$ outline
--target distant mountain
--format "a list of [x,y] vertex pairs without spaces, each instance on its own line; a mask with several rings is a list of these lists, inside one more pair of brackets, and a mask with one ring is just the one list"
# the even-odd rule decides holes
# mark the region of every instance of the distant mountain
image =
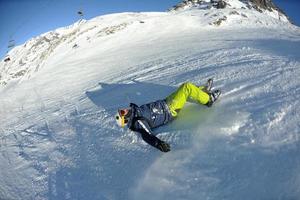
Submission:
[[271,1],[273,0],[183,0],[183,1],[176,5],[171,8],[170,11],[174,11],[183,10],[191,8],[206,9],[219,9],[230,8],[239,9],[237,8],[246,9],[253,9],[261,13],[265,13],[274,17],[278,19],[286,21],[289,20],[288,16],[278,7]]
[[[94,42],[99,39],[112,35],[122,30],[126,30],[135,23],[142,24],[144,16],[133,13],[127,14],[118,14],[95,18],[90,20],[80,20],[72,25],[48,32],[29,40],[25,43],[12,49],[8,54],[5,59],[0,62],[0,87],[6,86],[9,82],[26,80],[33,77],[39,71],[46,66],[50,57],[55,56],[54,60],[59,60],[62,55],[54,55],[58,49],[64,49],[64,53],[72,52],[81,47],[83,41],[90,43]],[[236,26],[240,27],[270,27],[278,29],[282,24],[290,24],[287,16],[270,0],[185,0],[168,10],[171,12],[165,12],[164,15],[175,16],[183,12],[188,11],[187,16],[199,17],[198,23],[201,27],[210,26],[216,27],[225,26],[231,28]],[[112,23],[111,17],[115,22],[122,21],[121,23]],[[118,19],[125,16],[125,19]]]

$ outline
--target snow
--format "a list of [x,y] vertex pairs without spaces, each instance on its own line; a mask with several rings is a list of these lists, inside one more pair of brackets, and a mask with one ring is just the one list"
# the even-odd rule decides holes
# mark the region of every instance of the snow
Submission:
[[[7,82],[0,88],[0,199],[212,199],[300,199],[299,123],[300,71],[300,31],[298,27],[252,10],[236,9],[229,8],[224,10],[189,10],[161,13],[124,13],[102,16],[43,34],[12,50],[12,61],[0,64],[1,82]],[[118,127],[114,120],[116,108],[128,106],[129,102],[140,104],[163,98],[187,80],[201,86],[210,77],[214,77],[214,87],[223,91],[220,101],[210,108],[189,103],[172,124],[154,130],[158,137],[170,143],[172,152],[162,153],[142,141],[138,134]],[[26,70],[23,75],[13,77],[21,69]],[[27,60],[25,65],[18,64],[20,59]],[[213,23],[227,16],[219,25]]]

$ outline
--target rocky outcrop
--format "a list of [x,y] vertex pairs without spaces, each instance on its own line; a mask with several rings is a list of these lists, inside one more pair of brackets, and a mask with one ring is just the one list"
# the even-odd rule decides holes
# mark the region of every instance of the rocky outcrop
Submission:
[[280,15],[284,16],[290,21],[287,15],[278,7],[274,4],[272,0],[183,0],[182,2],[172,7],[169,11],[175,11],[182,10],[190,8],[209,9],[214,8],[219,9],[228,8],[226,7],[233,8],[231,4],[236,4],[236,2],[243,3],[244,7],[241,8],[243,8],[254,9],[262,13],[267,10],[267,11],[272,12],[275,10]]
[[174,6],[173,8],[169,9],[170,10],[179,10],[183,8],[190,7],[199,7],[211,8],[213,7],[219,9],[225,8],[227,4],[226,3],[225,1],[221,0],[212,0],[209,2],[208,2],[204,0],[183,0],[182,2]]
[[262,9],[272,11],[272,10],[276,10],[287,17],[290,20],[288,16],[284,13],[284,11],[277,6],[271,1],[273,0],[249,0],[247,1],[251,2],[254,8],[259,11],[262,12]]
[[273,9],[278,9],[276,5],[275,7],[275,4],[270,0],[250,0],[250,2],[254,5],[255,5],[260,8],[269,10],[271,11]]

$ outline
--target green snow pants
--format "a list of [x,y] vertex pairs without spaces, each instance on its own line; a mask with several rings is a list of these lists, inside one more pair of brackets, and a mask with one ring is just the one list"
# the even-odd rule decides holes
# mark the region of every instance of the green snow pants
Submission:
[[187,100],[188,101],[194,102],[205,105],[209,102],[209,96],[204,90],[203,92],[204,86],[199,87],[189,82],[185,82],[187,83],[182,84],[177,90],[166,98],[166,101],[171,113],[173,117],[176,117],[181,109],[183,108]]

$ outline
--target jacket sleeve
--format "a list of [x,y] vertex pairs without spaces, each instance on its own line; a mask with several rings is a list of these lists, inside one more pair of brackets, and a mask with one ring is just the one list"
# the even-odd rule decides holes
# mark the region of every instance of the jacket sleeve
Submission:
[[159,139],[155,136],[153,135],[150,127],[148,123],[144,120],[140,120],[142,119],[136,121],[137,125],[140,128],[136,130],[137,132],[141,133],[141,135],[144,141],[150,145],[158,149],[163,152],[167,152],[170,151],[170,145],[165,142]]

